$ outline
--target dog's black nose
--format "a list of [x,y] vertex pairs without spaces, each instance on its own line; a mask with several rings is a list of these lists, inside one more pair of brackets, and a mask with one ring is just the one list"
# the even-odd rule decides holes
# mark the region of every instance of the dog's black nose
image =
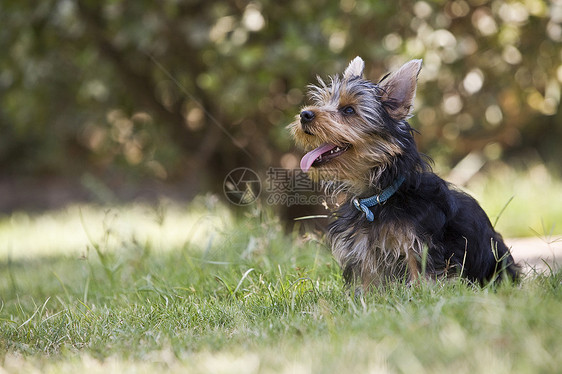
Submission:
[[302,125],[310,123],[315,117],[315,113],[309,110],[305,110],[300,113],[300,121]]

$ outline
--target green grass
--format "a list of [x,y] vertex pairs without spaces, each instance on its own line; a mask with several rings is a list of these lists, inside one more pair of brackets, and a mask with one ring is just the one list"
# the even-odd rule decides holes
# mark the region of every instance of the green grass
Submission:
[[0,219],[0,363],[7,372],[99,372],[282,373],[366,372],[411,373],[524,373],[557,372],[562,365],[562,282],[562,273],[555,269],[545,275],[531,274],[519,285],[504,285],[497,289],[473,287],[461,281],[423,283],[409,287],[399,284],[363,297],[353,297],[344,289],[339,269],[321,241],[284,234],[277,219],[266,210],[256,208],[236,218],[212,197],[204,197],[184,207],[165,203],[156,208],[144,206],[104,208],[90,206],[37,215],[18,214]]
[[527,237],[531,236],[548,237],[554,235],[562,235],[562,180],[553,177],[543,165],[538,164],[526,171],[516,170],[499,163],[494,165],[485,173],[479,174],[468,183],[468,192],[476,198],[490,217],[492,223],[497,220],[496,228],[506,237]]

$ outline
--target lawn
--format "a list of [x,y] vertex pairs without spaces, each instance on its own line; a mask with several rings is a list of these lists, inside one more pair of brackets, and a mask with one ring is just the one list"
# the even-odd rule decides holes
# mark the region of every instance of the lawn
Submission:
[[[496,289],[475,287],[459,280],[418,284],[408,287],[400,283],[372,294],[355,297],[345,290],[339,269],[319,237],[287,235],[271,210],[257,206],[236,216],[210,195],[185,205],[165,201],[156,206],[136,205],[107,207],[73,206],[60,211],[37,214],[18,213],[0,219],[0,363],[6,372],[96,372],[285,373],[373,372],[394,373],[540,373],[558,372],[562,366],[562,273],[555,267],[543,275],[531,271],[519,285],[505,284]],[[517,204],[508,206],[499,221],[512,222],[505,217],[524,215]],[[489,215],[498,214],[505,204],[499,204]],[[484,197],[493,204],[499,199]],[[478,192],[488,196],[484,187]]]

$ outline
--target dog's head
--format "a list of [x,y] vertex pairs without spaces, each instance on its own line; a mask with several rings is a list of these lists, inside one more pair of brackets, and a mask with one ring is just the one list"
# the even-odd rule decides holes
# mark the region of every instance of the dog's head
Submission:
[[304,107],[289,126],[291,133],[297,144],[307,151],[300,163],[301,169],[309,174],[314,180],[339,181],[345,190],[355,194],[360,194],[371,188],[377,177],[407,148],[404,142],[411,138],[411,129],[406,121],[411,114],[417,83],[417,77],[421,68],[421,60],[413,60],[405,64],[397,71],[389,75],[376,84],[363,77],[364,61],[357,56],[349,65],[341,76],[331,77],[328,84],[318,77],[319,84],[309,86],[309,97],[314,105]]

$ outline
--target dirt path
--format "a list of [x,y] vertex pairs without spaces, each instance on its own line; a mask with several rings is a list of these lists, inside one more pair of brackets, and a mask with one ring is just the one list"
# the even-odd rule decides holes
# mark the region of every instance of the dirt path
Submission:
[[516,261],[523,266],[523,271],[527,272],[534,269],[540,272],[545,271],[554,266],[562,266],[562,238],[556,237],[551,239],[529,238],[517,238],[505,239],[506,243],[511,249],[512,254]]

